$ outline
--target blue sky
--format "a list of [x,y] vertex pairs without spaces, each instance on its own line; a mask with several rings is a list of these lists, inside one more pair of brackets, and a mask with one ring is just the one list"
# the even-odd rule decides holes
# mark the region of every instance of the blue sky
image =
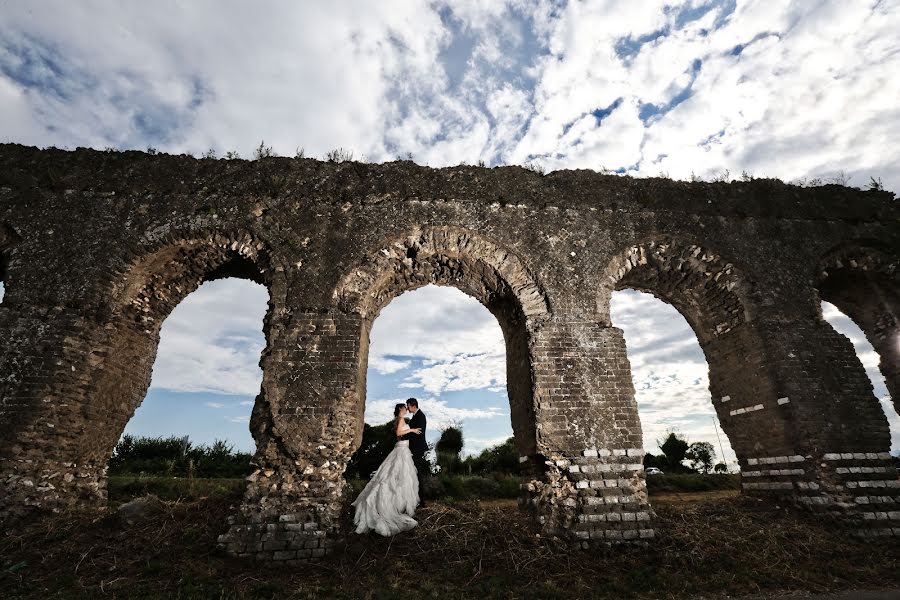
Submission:
[[[279,154],[319,156],[339,146],[368,161],[385,161],[410,153],[419,164],[538,164],[546,170],[573,168],[606,169],[639,177],[665,175],[679,179],[747,174],[797,181],[844,176],[860,187],[876,176],[889,189],[900,190],[900,35],[900,0],[857,1],[754,0],[433,1],[250,4],[216,1],[113,4],[35,0],[0,4],[0,140],[47,147],[154,148],[170,153],[238,152],[247,158],[262,139]],[[370,382],[369,417],[380,420],[383,404],[414,393],[428,400],[435,420],[463,420],[473,450],[510,433],[492,319],[481,307],[453,295],[425,290],[396,300],[375,324]],[[166,321],[152,389],[128,430],[149,433],[189,433],[200,441],[219,435],[249,448],[246,421],[257,389],[264,290],[250,283],[225,281],[192,294]],[[613,314],[626,333],[648,446],[670,425],[699,440],[713,435],[702,356],[688,327],[671,309],[635,292],[615,295]],[[391,319],[392,306],[408,304],[433,318],[409,332]],[[830,316],[856,343],[862,339],[839,315]],[[857,346],[871,376],[876,374],[870,350]],[[441,350],[427,340],[464,339]]]

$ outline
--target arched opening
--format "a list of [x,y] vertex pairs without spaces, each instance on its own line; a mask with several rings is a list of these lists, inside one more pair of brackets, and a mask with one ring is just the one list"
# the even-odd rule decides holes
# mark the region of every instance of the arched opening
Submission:
[[206,282],[185,297],[162,323],[159,346],[147,395],[128,422],[110,461],[109,478],[109,501],[112,506],[138,494],[153,493],[162,498],[189,498],[215,492],[232,492],[242,490],[245,477],[251,473],[250,459],[256,448],[249,429],[250,412],[261,384],[260,355],[264,347],[263,322],[269,296],[265,287],[250,280],[230,277]]
[[[267,259],[250,240],[223,240],[219,243],[187,241],[160,248],[134,263],[123,276],[113,309],[113,324],[107,329],[108,335],[90,357],[93,373],[84,408],[87,419],[83,426],[88,433],[73,440],[74,447],[67,454],[77,458],[81,464],[90,465],[99,473],[92,493],[100,500],[106,501],[106,467],[126,427],[147,395],[155,362],[157,375],[182,382],[178,385],[188,389],[203,376],[195,372],[209,357],[196,356],[193,365],[167,363],[167,356],[161,356],[161,363],[156,361],[162,327],[173,311],[186,297],[207,282],[228,278],[250,280],[245,285],[256,286],[256,302],[266,295],[269,288]],[[170,426],[174,416],[170,410],[159,416],[158,431]],[[242,392],[246,395],[257,394],[254,406],[263,395],[259,387],[251,391],[251,384],[245,383]],[[215,295],[215,286],[198,291],[197,299],[201,301]],[[220,392],[231,384],[220,370],[217,385]],[[268,344],[268,329],[272,303],[270,300],[263,330]],[[227,333],[230,323],[213,323],[209,325]],[[182,351],[196,354],[210,349],[197,346]],[[226,360],[227,350],[211,360]],[[228,319],[233,323],[236,316],[232,305]],[[185,410],[185,402],[177,402],[178,413]],[[154,413],[153,406],[148,404],[147,417]],[[193,322],[194,327],[204,327],[201,322]],[[249,402],[249,396],[238,401]]]
[[[694,396],[693,419],[705,420],[706,426],[698,441],[709,443],[717,453],[737,461],[741,468],[755,464],[760,457],[793,455],[793,441],[777,400],[779,395],[774,383],[767,373],[761,350],[762,344],[752,326],[751,284],[738,267],[714,250],[670,237],[660,237],[631,246],[611,261],[605,272],[609,287],[601,291],[599,305],[601,319],[615,325],[620,323],[610,317],[610,308],[629,330],[629,356],[636,368],[633,372],[639,399],[663,381],[646,381],[653,369],[644,368],[650,358],[635,354],[634,350],[648,351],[648,344],[659,356],[660,363],[671,361],[679,354],[692,357],[688,369],[695,374],[688,382]],[[654,400],[669,408],[655,419],[651,411],[645,439],[655,447],[654,430],[681,429],[682,422],[667,426],[661,424],[687,412],[679,404],[684,396],[671,400]],[[715,417],[699,409],[701,398],[711,399]],[[743,481],[742,490],[754,490],[757,482]],[[683,384],[683,377],[679,373],[668,380],[673,384]],[[708,384],[701,376],[704,361],[708,366]],[[656,309],[661,320],[652,320],[646,312]],[[613,291],[623,295],[612,305]],[[682,318],[694,335],[681,325]],[[630,316],[626,306],[630,300],[632,312]],[[708,385],[708,393],[701,393],[703,385]],[[645,405],[655,402],[644,396]],[[679,387],[679,392],[684,395],[687,388]],[[660,327],[655,333],[646,330]],[[767,483],[767,490],[776,487]]]
[[364,259],[338,287],[335,294],[340,307],[362,316],[359,374],[360,388],[355,396],[359,404],[347,409],[357,416],[359,424],[353,446],[354,451],[361,446],[362,438],[371,333],[376,317],[397,296],[430,284],[453,287],[473,298],[492,314],[502,333],[505,352],[506,385],[510,410],[510,422],[515,443],[515,451],[527,471],[531,465],[540,463],[540,441],[534,397],[534,381],[529,343],[532,333],[549,314],[545,297],[531,275],[514,254],[481,237],[457,228],[437,227],[420,231],[386,244]]
[[900,258],[871,245],[851,244],[841,246],[828,252],[819,265],[817,276],[817,286],[821,300],[829,303],[855,323],[880,359],[879,368],[896,411],[900,405]]
[[[629,289],[613,292],[610,309],[612,321],[623,330],[643,433],[648,489],[651,495],[671,488],[673,484],[655,475],[674,475],[691,471],[699,474],[722,473],[737,473],[737,461],[729,440],[722,430],[709,392],[709,366],[695,334],[683,316],[672,306],[647,293]],[[737,489],[734,479],[718,481],[714,478],[695,484],[698,489],[716,483],[723,489]],[[665,443],[673,436],[685,444]],[[683,478],[684,487],[689,488],[690,479]]]
[[887,419],[890,432],[891,444],[891,453],[895,456],[900,456],[900,419],[887,388],[886,380],[879,368],[879,356],[860,327],[848,316],[831,303],[823,301],[821,304],[822,316],[836,331],[849,339],[853,345],[857,356],[862,364],[872,386],[873,391],[881,406]]
[[[349,478],[357,478],[355,487],[359,488],[393,447],[393,435],[389,429],[394,405],[415,396],[428,420],[427,442],[438,451],[429,455],[437,472],[430,494],[434,498],[451,497],[458,499],[485,498],[516,498],[518,494],[518,456],[511,441],[513,434],[506,384],[506,344],[498,321],[475,299],[452,287],[430,285],[396,296],[375,318],[370,336],[364,440],[345,474]],[[462,447],[457,451],[451,439],[456,432],[461,433]]]

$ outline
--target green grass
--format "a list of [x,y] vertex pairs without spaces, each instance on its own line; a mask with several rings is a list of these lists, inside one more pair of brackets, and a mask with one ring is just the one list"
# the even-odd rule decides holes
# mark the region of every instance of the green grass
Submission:
[[152,494],[163,500],[170,501],[180,500],[185,501],[192,501],[211,496],[221,497],[231,495],[240,495],[246,487],[246,481],[240,478],[194,479],[165,476],[143,476],[121,475],[108,477],[108,497],[110,506],[115,507],[136,497]]
[[[451,501],[434,501],[416,514],[420,526],[394,538],[349,534],[339,553],[311,566],[285,567],[231,558],[216,551],[216,539],[239,504],[244,486],[242,479],[189,480],[166,477],[116,477],[110,479],[110,505],[115,506],[146,490],[167,499],[163,509],[142,523],[128,527],[117,517],[80,514],[59,515],[10,527],[0,531],[0,597],[33,599],[156,598],[212,599],[399,598],[497,598],[524,599],[565,598],[632,599],[755,596],[798,591],[823,592],[853,588],[888,588],[900,586],[900,546],[892,540],[857,540],[825,518],[748,497],[673,504],[655,503],[657,537],[648,547],[620,547],[582,551],[541,536],[529,514],[518,510],[514,500],[500,499],[473,502],[458,498],[486,486],[485,478],[447,477],[442,483],[462,486],[447,493]],[[669,485],[708,485],[702,476],[689,483],[679,475],[666,477]],[[351,531],[352,512],[349,506],[343,516],[343,531]]]
[[646,479],[648,494],[674,492],[699,492],[719,490],[740,490],[740,477],[736,474],[704,474],[690,473],[688,474],[668,474],[648,476]]
[[[581,551],[539,536],[530,517],[509,500],[443,503],[435,502],[417,513],[418,528],[393,538],[350,534],[340,552],[312,566],[286,567],[230,558],[215,550],[215,543],[240,496],[227,494],[191,501],[172,501],[149,521],[128,528],[113,516],[63,515],[6,529],[0,534],[0,594],[5,599],[182,598],[186,599],[329,598],[496,598],[525,599],[564,598],[633,599],[745,596],[801,591],[822,592],[858,587],[900,587],[900,546],[889,540],[859,541],[818,517],[747,498],[656,507],[658,538],[648,547],[622,547]],[[352,514],[347,510],[344,526],[347,531]]]

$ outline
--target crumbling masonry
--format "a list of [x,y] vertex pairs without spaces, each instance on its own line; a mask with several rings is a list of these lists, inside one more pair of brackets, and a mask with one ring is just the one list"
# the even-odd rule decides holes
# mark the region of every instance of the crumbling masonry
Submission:
[[635,180],[582,170],[542,175],[516,167],[431,169],[404,162],[374,165],[279,158],[245,161],[80,150],[72,152],[0,145],[0,248],[6,293],[0,308],[0,515],[9,519],[33,510],[104,509],[106,463],[120,434],[147,391],[162,323],[173,307],[205,280],[231,276],[258,281],[269,289],[262,386],[249,423],[257,448],[243,504],[223,529],[220,544],[234,555],[296,562],[323,555],[342,537],[341,516],[348,500],[342,471],[362,436],[369,329],[380,310],[397,294],[431,283],[454,286],[481,301],[497,318],[505,335],[512,423],[524,470],[523,501],[547,533],[585,545],[654,538],[654,518],[645,489],[641,430],[622,332],[609,318],[611,291],[628,287],[652,293],[677,308],[694,328],[710,366],[710,392],[721,423],[740,459],[743,491],[833,514],[861,535],[900,535],[900,483],[889,459],[889,427],[851,343],[821,318],[820,299],[834,303],[858,323],[876,348],[896,406],[900,386],[900,206],[891,194],[830,186],[805,190],[768,179],[737,183],[689,183],[658,179]]

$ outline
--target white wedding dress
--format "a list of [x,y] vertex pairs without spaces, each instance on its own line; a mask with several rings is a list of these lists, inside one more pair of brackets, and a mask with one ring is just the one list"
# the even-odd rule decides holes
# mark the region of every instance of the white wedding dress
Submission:
[[[415,527],[418,522],[412,518],[419,499],[419,486],[416,471],[408,441],[402,440],[397,442],[363,490],[352,504],[355,508],[354,522],[357,534],[374,531],[383,536],[392,536]],[[405,426],[401,428],[401,434],[409,431],[409,427]]]

